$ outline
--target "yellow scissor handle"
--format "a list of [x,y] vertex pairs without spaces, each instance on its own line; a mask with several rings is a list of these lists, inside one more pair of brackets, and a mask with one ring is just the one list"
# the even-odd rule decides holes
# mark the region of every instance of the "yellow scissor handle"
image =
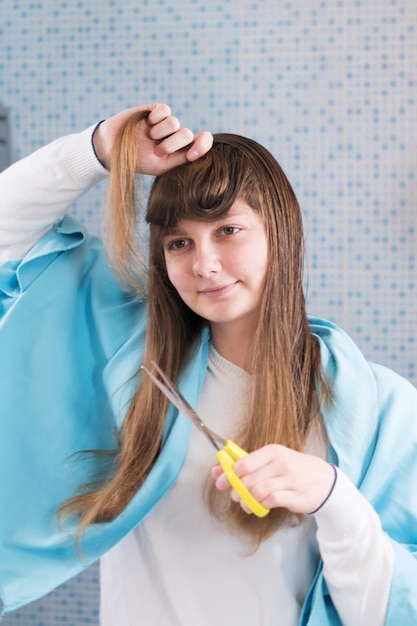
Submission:
[[215,454],[232,488],[237,492],[240,497],[247,505],[252,512],[258,517],[264,517],[268,514],[270,510],[257,501],[247,488],[238,477],[233,468],[235,461],[247,455],[247,452],[238,446],[232,440],[227,440],[224,448]]

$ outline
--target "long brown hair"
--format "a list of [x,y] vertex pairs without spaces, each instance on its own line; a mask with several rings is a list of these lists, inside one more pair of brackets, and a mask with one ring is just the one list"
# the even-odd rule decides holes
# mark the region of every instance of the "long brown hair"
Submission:
[[[251,398],[238,433],[232,434],[244,449],[253,450],[269,443],[279,443],[296,450],[304,450],[310,428],[320,412],[317,390],[324,387],[321,371],[319,348],[308,326],[303,288],[303,270],[304,248],[301,211],[290,183],[276,160],[264,147],[252,140],[234,134],[216,134],[212,148],[204,157],[171,170],[155,179],[149,197],[146,218],[149,224],[149,255],[147,285],[148,321],[144,361],[154,360],[175,380],[191,355],[205,321],[185,305],[168,279],[162,243],[163,236],[183,218],[214,220],[227,213],[236,199],[241,199],[259,213],[265,224],[269,246],[269,267],[262,298],[260,319],[253,343],[251,362],[252,381]],[[101,487],[72,499],[65,506],[65,511],[79,514],[81,530],[91,523],[113,520],[126,506],[145,479],[157,457],[168,403],[146,377],[139,386],[126,416],[119,437],[115,472]],[[136,119],[132,118],[124,128],[114,149],[109,190],[116,267],[136,291],[142,288],[143,278],[136,267],[135,238],[136,213],[134,205],[133,174],[122,189],[119,180],[120,155],[132,155],[130,163],[123,157],[123,168],[134,171],[133,152]],[[293,517],[286,509],[273,509],[266,518],[260,519],[248,515],[211,485],[206,491],[208,505],[212,512],[226,520],[231,528],[246,533],[256,545]],[[119,206],[127,218],[119,219]]]

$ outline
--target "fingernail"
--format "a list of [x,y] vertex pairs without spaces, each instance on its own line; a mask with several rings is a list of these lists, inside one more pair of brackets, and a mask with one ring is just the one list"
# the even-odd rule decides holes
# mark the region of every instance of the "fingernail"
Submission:
[[187,158],[189,161],[193,161],[199,158],[199,154],[197,150],[193,149],[191,149],[187,154]]

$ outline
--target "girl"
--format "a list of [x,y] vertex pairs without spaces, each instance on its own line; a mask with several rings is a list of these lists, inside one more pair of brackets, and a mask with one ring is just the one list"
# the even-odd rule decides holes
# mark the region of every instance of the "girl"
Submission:
[[[125,112],[97,126],[93,138],[96,155],[110,171],[110,229],[118,280],[112,276],[99,245],[68,215],[51,227],[71,202],[99,177],[100,168],[85,142],[87,133],[61,140],[13,168],[5,177],[4,241],[9,240],[5,274],[3,342],[27,346],[30,319],[32,352],[18,350],[7,370],[7,430],[12,468],[17,469],[23,444],[32,478],[17,476],[12,488],[22,496],[12,508],[17,514],[34,478],[49,486],[48,496],[31,498],[32,522],[11,525],[12,513],[2,520],[2,595],[8,609],[43,594],[103,554],[101,581],[101,621],[103,625],[312,624],[414,624],[417,616],[415,551],[417,509],[415,496],[417,423],[415,388],[389,370],[367,362],[349,338],[331,323],[306,316],[302,284],[303,237],[300,210],[290,185],[274,158],[256,142],[234,135],[215,135],[213,147],[204,157],[185,164],[185,132],[161,105],[144,119],[143,110]],[[255,497],[272,511],[263,520],[248,514],[217,465],[211,470],[213,451],[197,431],[165,399],[148,378],[138,376],[139,364],[153,360],[163,368],[212,429],[232,438],[252,453],[234,465],[237,473]],[[145,280],[139,268],[133,172],[158,174],[151,191],[146,217],[150,225],[148,274]],[[16,211],[30,210],[30,220],[40,199],[45,206],[38,215],[36,229],[25,219],[18,228],[26,235],[13,244],[11,233],[17,231]],[[207,151],[211,137],[203,133],[186,153],[192,159]],[[64,526],[57,530],[52,514],[63,501]],[[72,459],[73,452],[101,448],[104,454]],[[98,483],[85,485],[94,472],[100,473]],[[23,381],[26,401],[16,400]],[[77,527],[80,539],[79,554],[73,540]],[[82,493],[69,498],[82,481]],[[133,298],[119,286],[133,287]]]

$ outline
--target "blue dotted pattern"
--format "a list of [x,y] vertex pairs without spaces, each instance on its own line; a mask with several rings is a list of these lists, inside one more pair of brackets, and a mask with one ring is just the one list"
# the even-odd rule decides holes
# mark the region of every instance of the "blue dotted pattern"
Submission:
[[[291,1],[209,0],[100,0],[30,2],[22,0],[0,0],[0,98],[9,110],[13,136],[13,158],[18,159],[56,137],[80,129],[127,106],[154,101],[166,101],[186,124],[193,128],[235,132],[251,136],[268,146],[283,166],[293,184],[305,214],[308,280],[306,284],[309,311],[339,323],[353,336],[369,359],[388,365],[415,382],[417,310],[416,285],[416,151],[416,43],[417,3],[413,0],[295,0]],[[44,599],[5,618],[4,625],[97,624],[97,565]],[[105,190],[101,186],[87,194],[74,209],[98,233]]]

